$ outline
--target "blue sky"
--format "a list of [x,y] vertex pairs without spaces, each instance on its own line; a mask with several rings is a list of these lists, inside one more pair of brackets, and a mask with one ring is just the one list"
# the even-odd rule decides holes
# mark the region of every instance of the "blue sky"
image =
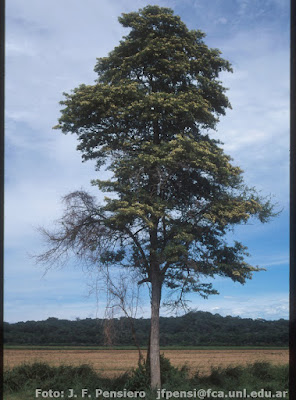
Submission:
[[[51,269],[44,277],[44,269],[34,263],[29,254],[42,252],[42,242],[34,227],[41,225],[49,226],[62,214],[61,197],[71,191],[82,188],[102,199],[103,195],[90,186],[90,180],[99,177],[92,162],[82,163],[80,154],[75,150],[77,144],[75,138],[51,129],[57,122],[63,91],[69,91],[81,83],[92,84],[97,77],[93,71],[97,57],[106,56],[127,32],[116,20],[121,13],[135,11],[149,4],[171,7],[191,29],[202,29],[207,35],[205,41],[208,46],[221,49],[223,57],[232,63],[234,74],[221,74],[223,85],[229,88],[228,95],[233,108],[221,120],[214,135],[224,142],[224,149],[245,172],[244,176],[247,184],[255,187],[265,195],[272,194],[282,211],[281,215],[265,226],[255,220],[236,229],[232,237],[247,245],[251,254],[249,262],[266,268],[243,286],[224,279],[215,279],[214,284],[221,294],[205,300],[196,295],[190,295],[191,307],[197,310],[243,317],[273,319],[288,318],[288,284],[289,110],[289,0],[172,0],[168,1],[114,0],[107,2],[96,0],[41,0],[11,0],[7,2],[6,43],[6,158],[5,237],[5,321],[11,322],[44,319],[51,317],[71,319],[104,316],[105,294],[95,295],[92,290],[94,275],[71,263],[63,268]],[[149,316],[148,294],[142,293],[138,316]],[[161,315],[168,315],[164,308]]]

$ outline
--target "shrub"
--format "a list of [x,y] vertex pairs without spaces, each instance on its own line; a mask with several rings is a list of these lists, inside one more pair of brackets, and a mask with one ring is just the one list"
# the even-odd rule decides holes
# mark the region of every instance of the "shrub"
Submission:
[[[70,366],[63,365],[56,367],[43,363],[24,364],[5,371],[3,379],[5,393],[21,396],[26,393],[27,398],[32,398],[36,388],[60,390],[66,390],[72,387],[76,393],[81,393],[82,388],[89,388],[89,393],[93,398],[96,388],[118,391],[123,389],[132,390],[144,390],[146,394],[146,400],[155,400],[155,393],[150,390],[150,382],[149,365],[140,363],[137,368],[114,378],[107,378],[100,376],[90,365]],[[209,376],[200,376],[198,372],[190,378],[188,367],[178,368],[172,366],[169,360],[161,355],[161,375],[163,388],[170,390],[189,390],[202,388],[206,390],[210,388],[214,390],[241,390],[245,388],[249,391],[263,389],[272,391],[287,390],[288,386],[288,365],[280,366],[263,362],[259,362],[246,366],[237,366],[225,368],[213,368]],[[75,400],[80,400],[79,395]]]

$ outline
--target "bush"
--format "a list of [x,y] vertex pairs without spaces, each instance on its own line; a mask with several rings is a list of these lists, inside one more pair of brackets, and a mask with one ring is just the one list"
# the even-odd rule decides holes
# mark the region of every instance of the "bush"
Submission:
[[245,388],[250,391],[254,390],[254,391],[262,389],[274,391],[282,391],[287,390],[289,383],[288,381],[289,375],[288,365],[275,365],[265,362],[254,362],[256,363],[245,366],[228,367],[223,369],[221,368],[212,368],[211,375],[204,377],[199,377],[197,382],[193,378],[192,383],[198,383],[201,387],[207,386],[216,389],[223,388],[223,390],[240,390]]
[[[169,387],[173,385],[178,387],[185,382],[189,380],[188,369],[185,365],[181,369],[173,366],[168,358],[167,359],[162,353],[160,356],[161,380],[163,388]],[[137,368],[132,371],[127,382],[125,387],[131,390],[148,390],[150,386],[150,372],[148,362],[143,364],[139,364]]]
[[96,373],[90,365],[81,365],[77,367],[64,365],[56,367],[43,363],[35,363],[33,364],[23,364],[6,371],[3,378],[4,390],[11,393],[21,391],[32,390],[40,387],[44,390],[54,389],[57,390],[63,390],[70,387],[74,388],[78,385],[83,382],[83,384],[90,388],[101,383],[101,378]]
[[[36,388],[59,390],[66,390],[73,387],[75,393],[80,394],[83,387],[89,389],[89,394],[94,398],[96,388],[118,391],[123,389],[132,390],[144,390],[146,394],[146,400],[154,400],[156,395],[150,388],[150,380],[149,365],[141,364],[135,369],[128,373],[123,374],[115,378],[107,378],[100,376],[90,365],[72,366],[60,366],[56,367],[43,363],[21,365],[5,371],[3,379],[5,393],[21,396],[26,394],[26,398],[33,398]],[[188,367],[178,368],[172,366],[169,360],[161,355],[161,371],[162,387],[168,390],[189,390],[202,388],[206,390],[210,388],[214,390],[241,390],[245,388],[249,391],[256,390],[285,391],[288,387],[288,365],[282,366],[259,362],[246,366],[239,366],[224,368],[213,368],[209,376],[200,376],[198,372],[190,378]],[[76,400],[82,399],[78,395]]]

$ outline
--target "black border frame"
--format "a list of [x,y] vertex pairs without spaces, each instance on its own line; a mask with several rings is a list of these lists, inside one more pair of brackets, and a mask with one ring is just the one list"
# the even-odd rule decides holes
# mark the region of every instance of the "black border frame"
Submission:
[[[296,25],[296,0],[290,0],[290,36],[291,34],[290,49],[290,293],[289,297],[290,303],[289,347],[289,400],[296,400],[296,207],[296,124]],[[4,81],[5,73],[5,0],[0,0],[0,35],[1,39],[0,46],[0,62],[1,66],[0,87],[0,102],[2,106],[0,110],[0,180],[2,184],[0,186],[0,212],[2,216],[2,223],[0,227],[0,278],[2,285],[2,290],[0,296],[0,344],[1,348],[0,355],[0,375],[3,383],[3,321],[4,281],[3,277],[4,267],[3,265],[4,261],[4,117],[5,103],[4,99],[5,93],[5,85]],[[3,385],[0,384],[0,398],[3,398]]]
[[296,0],[291,0],[290,15],[290,31],[291,37],[290,46],[290,315],[289,338],[289,364],[290,368],[289,373],[289,398],[295,400],[296,398],[296,211],[295,207],[296,201],[296,112],[295,114],[296,106]]
[[[1,348],[0,355],[0,375],[3,384],[3,322],[4,286],[4,117],[5,109],[4,105],[5,87],[5,17],[5,0],[1,0],[0,11],[0,35],[1,39],[0,44],[0,62],[1,66],[0,89],[0,102],[2,106],[0,112],[0,179],[1,183],[0,194],[0,205],[1,209],[0,211],[2,218],[2,223],[0,227],[0,278],[2,285],[2,290],[0,296],[0,344]],[[3,398],[3,385],[0,385],[0,398]]]

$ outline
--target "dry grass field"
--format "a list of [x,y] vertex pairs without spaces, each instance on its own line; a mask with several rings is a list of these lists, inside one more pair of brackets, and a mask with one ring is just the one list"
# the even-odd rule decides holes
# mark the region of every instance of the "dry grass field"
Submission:
[[[112,377],[120,374],[132,368],[137,366],[138,354],[137,350],[28,350],[5,349],[4,354],[4,367],[9,368],[24,363],[45,362],[51,365],[75,365],[88,364],[93,366],[96,371],[107,377]],[[198,370],[205,375],[209,373],[212,367],[225,367],[231,365],[244,365],[253,363],[257,361],[266,361],[275,364],[288,364],[288,350],[284,349],[268,350],[264,349],[248,350],[244,349],[232,350],[183,350],[162,350],[161,352],[171,361],[172,365],[181,367],[185,364],[189,366],[190,370],[193,373]]]

